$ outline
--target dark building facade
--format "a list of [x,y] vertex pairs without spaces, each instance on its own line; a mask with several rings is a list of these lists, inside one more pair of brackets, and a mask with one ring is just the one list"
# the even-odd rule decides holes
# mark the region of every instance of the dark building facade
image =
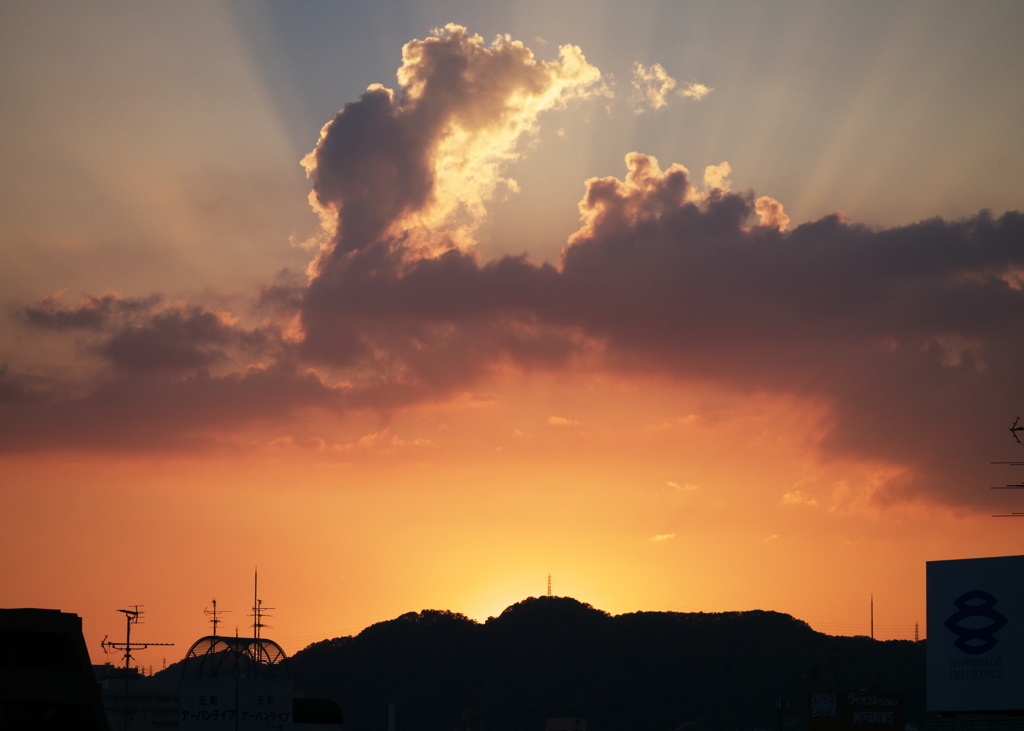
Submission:
[[109,731],[100,696],[84,640],[81,617],[53,609],[0,609],[0,708],[0,728],[45,731],[66,731],[71,728],[86,731]]

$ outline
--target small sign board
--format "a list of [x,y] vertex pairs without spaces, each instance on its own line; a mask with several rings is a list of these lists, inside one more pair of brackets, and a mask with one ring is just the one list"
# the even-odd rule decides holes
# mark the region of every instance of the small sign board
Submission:
[[870,690],[830,690],[810,692],[808,714],[810,731],[904,731],[906,715],[904,693]]

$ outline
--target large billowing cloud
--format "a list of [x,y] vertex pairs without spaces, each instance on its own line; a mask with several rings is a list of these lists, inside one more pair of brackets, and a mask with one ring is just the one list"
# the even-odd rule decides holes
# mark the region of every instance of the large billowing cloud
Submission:
[[322,129],[317,148],[303,160],[314,187],[310,200],[321,216],[329,235],[314,269],[324,276],[336,260],[385,236],[400,238],[405,250],[420,246],[431,252],[469,242],[469,234],[500,186],[516,187],[514,181],[502,177],[502,167],[517,157],[517,144],[523,136],[536,130],[538,114],[576,99],[606,92],[599,70],[588,63],[577,46],[561,46],[558,61],[539,61],[522,43],[502,36],[489,45],[459,26],[450,25],[426,40],[409,42],[403,49],[403,63],[397,74],[400,87],[396,92],[377,84],[370,86],[358,102],[348,104]]
[[[313,184],[312,200],[328,235],[311,270],[313,274],[302,308],[305,355],[352,369],[367,382],[402,384],[416,392],[461,386],[503,354],[520,361],[561,362],[571,350],[563,334],[533,326],[526,312],[510,313],[504,301],[468,320],[462,315],[479,309],[460,292],[467,271],[478,271],[472,250],[472,231],[499,185],[515,186],[501,175],[504,165],[516,158],[519,140],[536,130],[538,113],[576,99],[608,93],[599,73],[575,46],[562,46],[557,62],[538,61],[523,44],[501,36],[491,45],[452,24],[430,38],[405,45],[397,93],[375,84],[356,103],[346,105],[322,131],[317,147],[303,160]],[[538,272],[521,260],[507,260],[487,270],[487,282],[477,282],[479,296],[497,295],[495,288],[509,290],[508,297],[523,297],[523,277],[549,279],[556,273],[549,267]],[[457,288],[450,293],[436,291],[446,278]]]
[[[675,164],[663,172],[654,158],[632,152],[625,178],[591,179],[580,207],[584,226],[572,236],[557,267],[533,265],[518,257],[479,265],[470,253],[451,250],[441,256],[409,260],[384,246],[351,253],[329,280],[315,277],[305,297],[304,320],[339,323],[333,331],[312,327],[303,346],[311,356],[346,365],[372,359],[392,376],[432,389],[448,389],[498,362],[531,360],[553,366],[569,363],[574,355],[601,349],[608,367],[654,371],[752,391],[765,390],[814,398],[831,406],[834,423],[821,448],[828,454],[899,466],[904,479],[889,485],[885,496],[896,499],[944,485],[954,503],[964,498],[953,493],[993,446],[992,433],[1022,392],[1016,378],[1024,366],[1024,350],[1018,330],[1024,303],[1020,273],[1024,264],[1024,217],[1014,212],[995,219],[985,212],[963,221],[932,220],[901,228],[877,231],[845,221],[839,214],[786,231],[788,219],[778,201],[720,187],[698,190],[683,167]],[[704,179],[721,183],[720,169]]]
[[652,156],[629,153],[624,176],[588,179],[580,206],[581,224],[555,264],[537,264],[518,256],[482,263],[473,248],[472,231],[504,180],[502,167],[518,153],[518,142],[535,130],[539,112],[603,90],[600,73],[573,47],[563,48],[558,62],[538,62],[526,47],[505,37],[489,45],[456,25],[406,46],[396,92],[374,85],[324,127],[318,146],[304,161],[313,185],[311,201],[324,223],[325,235],[306,281],[266,288],[259,321],[247,326],[227,312],[191,305],[101,296],[69,308],[47,299],[19,313],[31,328],[77,333],[86,351],[103,364],[95,381],[77,387],[0,371],[0,427],[7,449],[73,446],[91,448],[186,442],[262,420],[287,419],[304,410],[391,409],[455,394],[496,368],[517,367],[570,371],[581,366],[663,374],[682,381],[811,398],[829,408],[830,425],[818,448],[822,458],[849,458],[894,467],[880,499],[934,498],[951,504],[971,503],[968,469],[991,458],[992,432],[1021,403],[1024,342],[1019,333],[1024,309],[1024,215],[979,215],[960,221],[929,220],[897,229],[877,230],[849,222],[840,213],[792,228],[781,202],[729,189],[727,163],[707,170],[699,186],[680,164],[663,169]]
[[1018,376],[1024,366],[1024,344],[1019,336],[1024,295],[1020,275],[1024,261],[1024,215],[1011,212],[996,220],[986,213],[961,221],[932,220],[901,228],[877,231],[849,223],[839,214],[783,232],[787,220],[777,201],[715,190],[698,197],[678,166],[661,173],[650,158],[635,154],[626,159],[631,170],[625,180],[591,180],[581,208],[587,221],[564,252],[561,268],[581,325],[592,336],[605,337],[611,353],[632,368],[661,367],[677,376],[702,378],[750,390],[762,389],[810,396],[830,404],[835,422],[822,448],[829,454],[890,463],[906,468],[906,483],[890,485],[890,496],[941,487],[957,503],[974,465],[994,450],[994,426],[1005,420],[1021,393]]

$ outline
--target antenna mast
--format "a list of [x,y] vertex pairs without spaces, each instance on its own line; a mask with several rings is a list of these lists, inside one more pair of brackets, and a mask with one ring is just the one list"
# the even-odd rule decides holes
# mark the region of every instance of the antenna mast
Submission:
[[258,569],[254,573],[254,599],[253,612],[250,616],[254,618],[253,626],[254,630],[254,638],[259,640],[261,629],[269,626],[262,623],[262,619],[266,616],[271,616],[263,613],[267,610],[274,610],[273,606],[265,609],[262,606],[262,601],[258,596]]
[[143,605],[131,605],[132,609],[122,609],[116,610],[126,615],[126,638],[125,643],[107,642],[106,635],[100,644],[105,653],[109,653],[108,648],[124,653],[125,663],[124,686],[124,694],[122,712],[122,728],[127,730],[128,726],[129,706],[129,681],[131,676],[129,672],[132,656],[132,651],[145,649],[150,646],[170,646],[174,643],[158,643],[132,642],[130,638],[132,625],[141,623],[143,611],[139,608]]
[[122,609],[116,610],[126,615],[126,639],[124,643],[114,642],[107,642],[106,635],[101,642],[101,646],[106,654],[112,650],[123,653],[125,661],[125,669],[131,668],[132,651],[145,649],[151,646],[171,646],[175,643],[137,642],[132,642],[130,638],[132,625],[141,623],[144,612],[139,608],[143,605],[131,605],[132,609]]
[[551,575],[549,572],[547,580],[547,597],[552,597],[552,582]]
[[[1024,444],[1016,432],[1020,431],[1024,431],[1024,426],[1019,425],[1021,417],[1017,416],[1009,429],[1012,435],[1018,444]],[[1008,484],[1004,486],[995,486],[990,489],[1024,490],[1024,482],[1017,484]],[[993,517],[1024,517],[1024,512],[1016,511],[1011,513],[993,515]],[[993,462],[990,464],[1004,464],[1014,466],[1024,466],[1024,462],[1018,461],[1004,461],[1000,462]]]
[[223,613],[230,613],[231,610],[217,610],[217,601],[214,597],[212,600],[212,609],[204,609],[204,614],[211,617],[210,621],[213,626],[213,631],[212,636],[217,637],[217,625],[224,621],[219,618]]

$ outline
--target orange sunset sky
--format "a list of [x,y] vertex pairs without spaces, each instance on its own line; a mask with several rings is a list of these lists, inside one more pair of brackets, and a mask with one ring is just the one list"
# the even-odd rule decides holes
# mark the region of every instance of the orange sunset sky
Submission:
[[548,587],[610,612],[780,610],[831,634],[868,634],[872,596],[878,639],[925,637],[925,561],[1022,553],[1022,522],[992,515],[1024,510],[1024,493],[988,488],[1022,481],[1020,468],[990,463],[1024,458],[1008,427],[1024,410],[1024,137],[1024,5],[1014,2],[539,3],[513,0],[494,5],[473,2],[76,4],[11,2],[0,7],[0,296],[0,607],[49,607],[81,615],[92,658],[102,663],[101,638],[124,639],[123,608],[141,603],[147,617],[132,639],[176,643],[138,653],[147,668],[176,660],[209,628],[204,608],[230,610],[221,631],[250,634],[254,568],[273,637],[289,652],[414,610],[450,609],[480,620]]

